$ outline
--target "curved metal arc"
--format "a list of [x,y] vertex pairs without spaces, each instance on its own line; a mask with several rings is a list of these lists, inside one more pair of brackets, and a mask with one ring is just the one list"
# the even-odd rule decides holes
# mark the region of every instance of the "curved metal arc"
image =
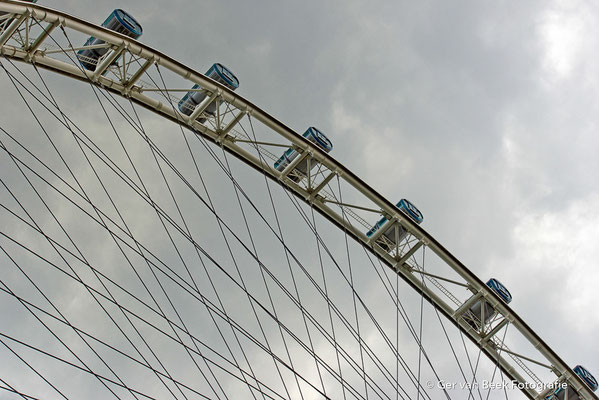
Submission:
[[[134,83],[152,64],[156,64],[194,83],[199,84],[214,93],[218,93],[226,102],[235,107],[243,114],[248,114],[299,148],[306,152],[331,171],[331,176],[338,176],[370,200],[386,214],[396,218],[412,235],[429,248],[464,279],[474,293],[483,293],[486,298],[491,299],[494,306],[552,364],[558,375],[564,377],[590,399],[598,399],[546,343],[512,310],[492,291],[434,238],[402,212],[344,166],[256,105],[202,74],[167,56],[123,35],[95,25],[62,12],[49,9],[36,4],[19,2],[12,0],[0,0],[0,10],[22,15],[26,13],[31,17],[48,22],[55,27],[59,25],[102,39],[148,61],[130,80],[123,83],[65,63],[48,57],[41,51],[37,50],[44,38],[37,42],[33,53],[25,49],[3,46],[2,55],[21,61],[29,62],[82,81],[91,81],[117,94],[130,97],[137,103],[177,123],[192,129],[215,143],[221,143],[234,155],[279,183],[287,187],[303,200],[312,203],[320,213],[340,228],[347,230],[352,237],[368,246],[368,239],[362,231],[348,223],[316,196],[293,182],[280,178],[281,174],[255,156],[231,141],[224,135],[194,121],[189,127],[189,120],[178,114],[170,104],[166,104],[144,95]],[[424,291],[419,282],[408,272],[396,267],[393,259],[379,249],[369,247],[370,251],[401,275],[414,289],[422,293],[427,300],[436,307],[461,330],[465,330],[454,317],[454,310],[432,294]],[[483,346],[483,351],[492,359],[497,359],[499,354]],[[508,376],[514,377],[514,373],[507,362],[501,367]],[[466,331],[467,335],[476,343],[480,339]],[[531,398],[537,397],[531,392],[525,392]],[[230,123],[228,130],[234,127]]]

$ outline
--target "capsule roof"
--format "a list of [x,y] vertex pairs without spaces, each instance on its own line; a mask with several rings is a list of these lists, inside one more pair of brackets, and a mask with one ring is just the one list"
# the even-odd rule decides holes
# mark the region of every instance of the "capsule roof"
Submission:
[[320,146],[324,148],[327,152],[331,151],[333,147],[332,143],[324,133],[318,129],[314,127],[309,127],[306,131],[303,136],[307,138],[310,134],[317,142]]
[[423,222],[423,215],[417,207],[412,203],[406,199],[402,199],[395,205],[399,208],[407,213],[415,222],[419,224]]
[[143,31],[142,27],[132,15],[121,9],[115,9],[113,13],[121,24],[123,24],[130,32],[138,37],[142,35]]
[[207,71],[206,75],[209,76],[211,75],[211,71],[215,71],[218,75],[224,82],[223,83],[233,90],[237,89],[239,86],[239,82],[238,78],[234,75],[232,71],[220,63],[216,63]]
[[589,387],[594,393],[599,387],[599,385],[597,381],[593,375],[586,369],[582,366],[581,365],[577,365],[573,370]]
[[512,301],[512,296],[506,287],[500,282],[496,279],[492,278],[486,283],[488,287],[489,287],[504,300],[505,303],[508,304]]

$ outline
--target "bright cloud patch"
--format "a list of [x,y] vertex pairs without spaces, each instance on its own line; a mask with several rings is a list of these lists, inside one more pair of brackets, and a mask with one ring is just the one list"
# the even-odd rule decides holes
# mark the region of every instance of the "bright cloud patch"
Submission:
[[557,1],[554,7],[550,8],[541,19],[540,32],[545,49],[544,60],[544,66],[547,72],[557,78],[568,78],[579,63],[583,61],[584,51],[589,45],[588,40],[593,35],[593,19],[591,10],[581,2],[569,2]]
[[589,329],[595,329],[599,323],[596,319],[579,317],[587,314],[583,311],[595,309],[596,287],[599,282],[599,271],[596,266],[599,253],[599,194],[594,194],[584,199],[573,202],[562,210],[550,213],[528,214],[515,229],[516,246],[519,250],[517,255],[520,265],[535,270],[538,281],[542,286],[546,298],[553,297],[561,314],[567,319],[571,327],[583,332]]
[[[388,183],[391,176],[395,181],[400,177],[412,173],[413,158],[401,152],[408,146],[402,146],[401,134],[387,126],[380,126],[374,121],[361,119],[350,112],[342,102],[335,102],[332,107],[331,119],[330,123],[337,137],[351,137],[354,149],[347,149],[356,151],[356,156],[352,160],[354,167],[358,161],[363,165],[370,183],[375,187],[385,187]],[[401,158],[397,154],[402,154]]]

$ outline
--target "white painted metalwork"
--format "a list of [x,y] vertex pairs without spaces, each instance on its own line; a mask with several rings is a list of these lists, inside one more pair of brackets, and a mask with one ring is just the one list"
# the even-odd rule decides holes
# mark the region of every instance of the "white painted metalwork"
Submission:
[[[550,369],[559,381],[565,381],[585,399],[598,399],[561,359],[527,324],[472,272],[421,227],[350,171],[319,148],[251,102],[189,67],[132,39],[67,14],[34,4],[8,0],[0,0],[0,12],[10,13],[0,20],[0,53],[7,58],[33,64],[82,81],[87,81],[130,99],[162,116],[178,123],[216,143],[248,164],[283,185],[300,198],[309,203],[332,222],[367,247],[458,327],[492,359],[510,378],[522,383],[542,383],[533,370],[537,367]],[[98,60],[95,72],[84,69],[77,60],[78,43],[66,43],[64,38],[93,36],[104,41],[109,51]],[[492,324],[475,329],[463,319],[470,306],[484,298],[498,313]],[[210,94],[188,117],[177,110],[178,99],[195,84],[199,85]],[[408,233],[408,237],[388,252],[376,244],[386,230],[396,228],[399,223]],[[301,154],[281,172],[273,168],[271,161],[281,147],[293,147]],[[510,324],[516,336],[513,341],[517,345],[525,341],[536,353],[524,355],[517,350],[511,351],[498,337]],[[378,217],[372,210],[388,218],[387,224],[370,238],[365,235],[370,219],[372,227]],[[306,176],[293,170],[304,159],[319,166],[318,172]],[[433,272],[416,260],[416,255],[425,252],[440,266]],[[165,77],[166,86],[149,82],[148,73],[157,68]],[[239,130],[240,122],[250,119],[256,133],[254,138]],[[523,392],[531,399],[541,399],[541,392],[524,384]],[[203,113],[213,100],[219,105],[215,116]],[[440,281],[452,284],[453,291],[442,285]]]

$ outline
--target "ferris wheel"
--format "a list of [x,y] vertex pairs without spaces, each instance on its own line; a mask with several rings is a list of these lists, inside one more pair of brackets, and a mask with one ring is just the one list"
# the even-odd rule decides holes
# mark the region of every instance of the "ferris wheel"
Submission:
[[[31,2],[0,0],[0,67],[7,110],[17,117],[0,125],[0,243],[2,307],[0,393],[11,398],[340,399],[418,399],[465,398],[596,399],[597,380],[583,366],[570,367],[509,306],[513,296],[498,276],[480,279],[421,227],[425,216],[409,199],[391,203],[334,158],[334,135],[311,125],[298,134],[235,91],[242,84],[231,67],[213,61],[205,75],[141,43],[142,23],[123,10],[113,10],[101,26]],[[76,93],[64,91],[66,85],[76,87]]]

